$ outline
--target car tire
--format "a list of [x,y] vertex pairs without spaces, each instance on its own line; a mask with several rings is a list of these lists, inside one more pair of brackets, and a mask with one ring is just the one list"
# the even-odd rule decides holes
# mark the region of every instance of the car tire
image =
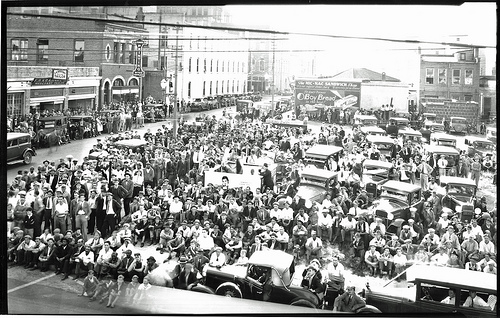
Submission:
[[375,307],[370,305],[367,305],[359,309],[354,313],[359,314],[357,313],[365,314],[370,314],[375,313],[377,314],[382,313],[379,309]]
[[215,291],[211,288],[204,285],[198,284],[197,285],[191,284],[193,285],[189,285],[187,289],[191,291],[203,293],[210,294],[215,294]]
[[238,298],[242,298],[242,294],[239,288],[237,288],[237,286],[232,285],[234,284],[228,285],[222,284],[222,285],[218,287],[215,293],[218,295],[228,297]]
[[316,306],[309,301],[304,299],[300,299],[293,302],[289,304],[293,306],[307,307],[312,308],[316,308]]
[[26,151],[23,156],[23,160],[24,164],[28,165],[29,164],[33,161],[32,160],[33,155],[30,151]]

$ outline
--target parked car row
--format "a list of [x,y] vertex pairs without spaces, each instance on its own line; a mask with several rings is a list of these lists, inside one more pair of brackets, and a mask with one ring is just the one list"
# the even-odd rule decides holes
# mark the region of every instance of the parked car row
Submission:
[[211,96],[193,98],[189,105],[191,112],[196,112],[208,110],[217,109],[223,107],[236,106],[236,101],[241,100],[260,101],[262,98],[260,94],[246,93],[248,94],[227,94]]

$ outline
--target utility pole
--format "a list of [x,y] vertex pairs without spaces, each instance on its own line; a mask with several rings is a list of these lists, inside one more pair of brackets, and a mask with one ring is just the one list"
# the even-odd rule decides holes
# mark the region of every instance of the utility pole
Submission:
[[178,56],[179,58],[178,51],[179,50],[178,43],[178,31],[182,28],[177,25],[178,26],[174,27],[174,28],[176,32],[175,53],[175,66],[174,93],[174,104],[173,111],[174,109],[173,116],[174,114],[173,131],[173,136],[175,140],[177,137],[177,131],[178,121],[177,117],[178,111],[177,100],[177,96],[178,74]]
[[275,70],[275,43],[274,36],[273,34],[272,48],[273,52],[272,61],[272,80],[271,84],[272,96],[272,102],[271,100],[272,106],[271,110],[272,108],[271,116],[273,116],[274,118],[275,113],[274,96],[274,92]]

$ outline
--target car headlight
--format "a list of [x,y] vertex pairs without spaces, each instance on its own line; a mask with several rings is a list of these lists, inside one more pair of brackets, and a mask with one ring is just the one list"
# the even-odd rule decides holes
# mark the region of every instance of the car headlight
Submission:
[[462,211],[462,206],[461,205],[457,205],[455,208],[455,210],[457,213],[461,213]]

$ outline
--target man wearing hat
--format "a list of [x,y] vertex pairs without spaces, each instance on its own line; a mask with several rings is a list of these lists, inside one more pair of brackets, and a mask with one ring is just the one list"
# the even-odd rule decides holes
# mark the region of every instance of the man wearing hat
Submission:
[[346,292],[336,298],[334,302],[334,306],[333,310],[341,312],[349,312],[353,313],[362,308],[366,306],[366,302],[359,296],[355,292],[355,286],[350,283],[346,285]]
[[222,247],[218,246],[216,246],[210,257],[209,264],[209,266],[219,268],[219,269],[224,265],[226,261],[226,257],[225,254],[222,253]]
[[308,266],[303,273],[303,278],[301,282],[301,286],[308,289],[313,292],[322,300],[324,292],[324,286],[322,283],[320,268],[318,264],[312,261]]
[[55,255],[56,275],[61,273],[65,273],[62,279],[63,280],[67,279],[70,273],[69,259],[70,259],[72,253],[72,249],[69,245],[69,240],[64,236],[61,240],[61,245],[57,246],[55,251]]
[[26,234],[28,235],[24,235],[24,241],[23,241],[18,245],[17,250],[17,265],[22,265],[26,268],[29,266],[33,259],[33,253],[30,252],[35,248],[36,244],[32,239],[32,235]]

